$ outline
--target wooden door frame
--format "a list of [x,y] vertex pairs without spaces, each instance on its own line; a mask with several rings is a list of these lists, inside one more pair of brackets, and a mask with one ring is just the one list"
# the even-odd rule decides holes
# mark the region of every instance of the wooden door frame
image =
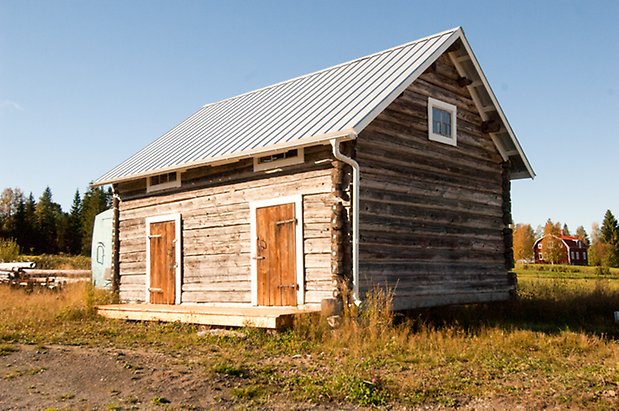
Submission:
[[294,204],[295,212],[295,217],[297,220],[297,224],[295,228],[295,241],[296,279],[298,287],[297,294],[297,305],[303,305],[305,301],[304,296],[304,258],[303,235],[303,198],[301,194],[295,195],[255,201],[250,202],[250,232],[251,254],[251,302],[253,306],[258,306],[258,285],[257,262],[256,258],[257,254],[257,246],[256,209],[272,206],[287,204]]
[[150,304],[150,294],[149,290],[150,284],[150,269],[151,271],[150,256],[151,252],[150,245],[150,228],[152,223],[175,221],[175,237],[176,241],[175,246],[175,258],[176,262],[175,279],[175,293],[174,304],[178,305],[181,303],[182,271],[182,265],[181,252],[182,248],[181,225],[181,216],[180,212],[175,214],[163,215],[159,216],[149,217],[145,218],[146,226],[146,271],[145,294],[145,302]]

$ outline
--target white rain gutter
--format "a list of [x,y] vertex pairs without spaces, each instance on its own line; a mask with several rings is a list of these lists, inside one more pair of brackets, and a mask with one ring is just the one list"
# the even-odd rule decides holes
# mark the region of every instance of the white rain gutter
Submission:
[[[351,205],[352,225],[352,261],[353,291],[353,302],[358,306],[361,302],[359,295],[359,187],[360,179],[359,164],[353,159],[342,154],[339,149],[340,139],[333,139],[330,140],[333,150],[333,154],[335,158],[351,166],[353,171],[353,176],[352,199]],[[356,132],[354,136],[356,139]]]

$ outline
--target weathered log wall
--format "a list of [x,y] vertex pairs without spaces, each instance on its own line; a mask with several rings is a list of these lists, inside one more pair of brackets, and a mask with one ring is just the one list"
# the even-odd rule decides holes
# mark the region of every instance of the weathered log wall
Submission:
[[[367,291],[371,286],[387,285],[395,289],[395,307],[401,309],[454,303],[488,301],[507,298],[512,287],[506,268],[510,253],[506,248],[510,240],[505,219],[509,217],[509,184],[505,182],[501,158],[489,136],[481,131],[482,120],[466,88],[458,84],[458,74],[447,57],[443,56],[368,126],[357,139],[356,158],[361,167],[360,220],[360,263],[361,289]],[[427,97],[433,97],[457,106],[457,147],[428,140]]]
[[117,188],[122,200],[120,204],[120,235],[119,239],[120,297],[122,301],[144,301],[146,285],[146,217],[180,212],[182,221],[183,279],[181,302],[186,303],[251,303],[250,242],[250,202],[297,194],[303,194],[305,286],[305,300],[307,304],[319,304],[322,299],[333,296],[331,269],[331,234],[330,229],[334,197],[332,193],[332,167],[329,147],[322,146],[305,149],[305,164],[287,167],[280,171],[254,173],[251,159],[220,166],[195,169],[182,174],[182,188],[147,195],[144,181],[119,184]]

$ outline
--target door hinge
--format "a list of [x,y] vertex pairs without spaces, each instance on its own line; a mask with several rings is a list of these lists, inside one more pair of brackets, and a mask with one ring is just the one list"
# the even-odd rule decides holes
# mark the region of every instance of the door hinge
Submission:
[[292,219],[278,221],[277,220],[276,225],[281,225],[293,223],[296,224],[297,220],[296,218],[292,218]]
[[265,256],[255,256],[253,257],[252,258],[252,259],[257,260],[264,260],[265,258]]
[[153,287],[149,288],[149,290],[150,292],[163,293],[163,289],[159,288],[151,288]]
[[163,236],[161,235],[149,235],[147,236],[149,239],[156,238],[160,238]]
[[277,288],[289,288],[298,290],[299,288],[298,284],[281,284],[283,285],[278,285]]

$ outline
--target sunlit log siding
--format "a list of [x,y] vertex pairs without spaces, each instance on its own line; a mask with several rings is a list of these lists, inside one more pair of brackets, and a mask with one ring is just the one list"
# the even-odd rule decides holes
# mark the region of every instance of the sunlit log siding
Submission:
[[333,288],[331,274],[331,221],[334,198],[332,194],[332,160],[327,145],[305,149],[305,164],[287,167],[275,173],[254,172],[252,159],[219,166],[194,169],[182,174],[182,186],[172,191],[147,194],[144,180],[119,185],[118,190],[121,197],[119,214],[120,218],[119,257],[120,267],[120,300],[139,302],[144,301],[146,286],[146,217],[180,213],[182,221],[182,303],[251,303],[250,246],[250,202],[297,194],[303,195],[303,233],[305,300],[307,304],[319,304],[323,298],[333,297]]

